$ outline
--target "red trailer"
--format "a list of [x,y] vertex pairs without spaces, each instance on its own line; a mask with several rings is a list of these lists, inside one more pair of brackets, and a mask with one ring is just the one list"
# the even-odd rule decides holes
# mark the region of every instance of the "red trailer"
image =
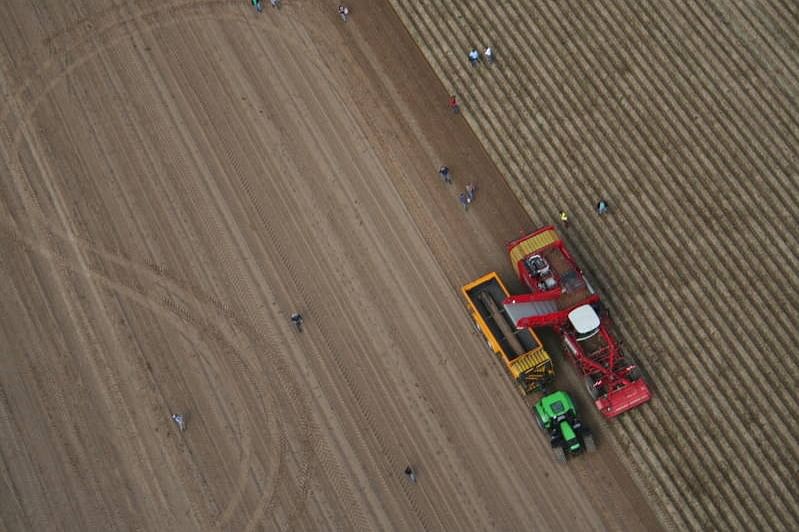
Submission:
[[622,351],[612,332],[612,325],[608,312],[602,308],[599,296],[584,276],[553,227],[547,226],[508,244],[507,249],[512,264],[522,281],[531,291],[526,294],[508,296],[502,304],[517,328],[552,327],[562,336],[565,356],[571,359],[583,377],[588,391],[600,411],[607,417],[613,417],[650,400],[650,392],[637,367]]

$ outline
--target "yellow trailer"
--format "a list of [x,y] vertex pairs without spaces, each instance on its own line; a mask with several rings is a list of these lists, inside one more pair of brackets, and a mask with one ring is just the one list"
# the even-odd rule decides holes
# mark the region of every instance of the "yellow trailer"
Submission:
[[495,271],[463,286],[461,290],[476,326],[485,338],[488,345],[498,356],[513,379],[525,395],[539,390],[554,378],[554,370],[550,357],[543,347],[540,340],[532,329],[517,329],[502,304],[510,294]]

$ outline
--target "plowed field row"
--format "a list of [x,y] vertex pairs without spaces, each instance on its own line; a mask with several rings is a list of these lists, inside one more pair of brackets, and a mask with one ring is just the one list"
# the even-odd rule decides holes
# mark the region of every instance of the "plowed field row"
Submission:
[[[573,227],[565,234],[582,265],[596,280],[614,312],[619,331],[655,385],[655,400],[611,424],[612,437],[667,521],[681,528],[795,529],[798,521],[799,429],[790,422],[799,412],[793,392],[799,380],[795,351],[799,293],[796,226],[799,215],[796,147],[799,135],[797,103],[797,12],[791,2],[760,2],[754,8],[737,2],[621,2],[495,3],[485,0],[421,2],[390,1],[444,84],[461,99],[464,114],[537,225],[551,222],[561,207],[571,214]],[[492,45],[499,59],[495,65],[469,66],[467,51]],[[599,220],[592,208],[600,196],[609,199],[613,213]]]

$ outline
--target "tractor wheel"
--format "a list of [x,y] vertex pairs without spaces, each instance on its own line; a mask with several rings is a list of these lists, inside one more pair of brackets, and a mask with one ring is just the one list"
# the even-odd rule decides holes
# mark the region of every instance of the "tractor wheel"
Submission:
[[559,446],[557,447],[553,447],[553,451],[555,458],[556,462],[561,463],[565,463],[566,461],[566,454],[563,448]]
[[583,441],[584,445],[587,453],[593,453],[596,449],[596,445],[592,434],[584,434]]
[[544,424],[541,418],[535,410],[533,412],[533,416],[535,419],[537,424],[540,429],[545,431],[546,429]]
[[586,375],[584,379],[584,384],[585,382],[586,389],[594,402],[599,396],[599,390],[594,386],[594,382],[591,376]]

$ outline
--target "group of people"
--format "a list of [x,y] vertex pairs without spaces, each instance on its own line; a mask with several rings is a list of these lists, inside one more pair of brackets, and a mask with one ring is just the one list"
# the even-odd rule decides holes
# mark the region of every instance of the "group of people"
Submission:
[[[469,63],[473,66],[477,66],[484,58],[486,62],[490,64],[494,62],[495,58],[494,53],[491,47],[487,47],[481,56],[480,52],[475,48],[471,49],[468,54]],[[459,199],[464,209],[468,209],[468,205],[473,201],[476,188],[472,185],[467,185],[467,190],[459,195]],[[598,215],[605,215],[609,210],[609,205],[606,199],[600,199],[597,203],[595,209]],[[449,107],[454,113],[458,113],[460,109],[457,99],[455,95],[450,95],[449,100]],[[452,180],[447,167],[444,165],[439,173],[446,183],[451,184]],[[560,220],[564,228],[569,228],[569,219],[568,214],[562,210],[559,213]]]
[[[349,8],[342,4],[338,6],[337,11],[342,20],[346,22],[349,15]],[[263,9],[262,0],[251,0],[251,2],[256,11],[260,13]],[[282,0],[269,0],[272,7],[275,8],[279,8]]]
[[[491,46],[485,48],[482,54],[475,48],[472,48],[468,54],[468,58],[472,66],[477,66],[484,58],[487,64],[493,64],[495,60],[495,54]],[[459,113],[460,109],[457,99],[455,95],[450,95],[449,100],[449,106],[453,113]]]
[[[252,5],[255,7],[256,11],[260,13],[262,10],[262,4],[261,0],[251,0]],[[273,8],[279,8],[280,6],[281,0],[270,0],[270,3]]]
[[[481,61],[481,55],[479,51],[475,48],[473,48],[468,55],[469,60],[472,66],[477,66]],[[494,61],[494,53],[491,47],[487,47],[484,51],[482,56],[488,64],[492,64]]]
[[469,205],[471,204],[475,197],[476,190],[476,186],[470,183],[465,186],[465,192],[460,193],[459,197],[459,201],[465,210],[468,210]]
[[[471,204],[475,197],[477,188],[475,184],[470,183],[466,185],[464,192],[460,193],[459,200],[464,209],[468,209],[468,206]],[[439,169],[438,174],[439,176],[445,184],[453,184],[452,174],[448,166],[442,165]]]
[[[486,47],[481,57],[480,52],[474,47],[468,54],[469,60],[474,67],[484,58],[488,64],[493,63],[495,58],[494,53],[491,47]],[[474,184],[467,184],[465,191],[459,194],[459,201],[466,211],[468,207],[474,200],[477,188]],[[439,175],[445,183],[452,184],[452,178],[448,167],[444,165],[439,169]],[[460,112],[460,107],[456,95],[450,94],[448,104],[451,111],[456,114]]]
[[[298,332],[302,332],[303,318],[299,312],[293,312],[290,317],[292,324],[297,328]],[[417,480],[416,473],[412,466],[408,465],[403,472],[409,481],[415,484]],[[442,166],[440,173],[445,180],[450,178],[449,170],[446,166]],[[184,425],[180,430],[184,430],[186,425]],[[451,179],[447,182],[451,183]],[[173,414],[173,420],[175,417]],[[182,423],[182,416],[181,421]]]

